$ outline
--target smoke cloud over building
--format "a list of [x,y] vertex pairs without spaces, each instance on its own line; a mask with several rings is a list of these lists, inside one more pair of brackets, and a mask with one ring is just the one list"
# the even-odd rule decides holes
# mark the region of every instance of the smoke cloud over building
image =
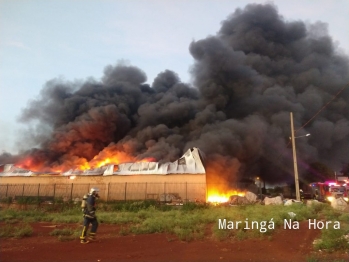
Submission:
[[[191,68],[193,86],[181,82],[176,73],[165,69],[156,78],[151,86],[145,83],[147,78],[142,70],[133,66],[122,64],[106,67],[101,80],[87,80],[83,82],[72,82],[56,79],[47,82],[38,99],[32,100],[23,111],[20,120],[25,123],[37,123],[25,139],[37,146],[18,155],[0,154],[0,163],[16,163],[35,170],[65,170],[71,168],[90,168],[108,158],[110,162],[134,161],[150,157],[159,161],[173,161],[190,147],[198,147],[205,153],[207,169],[223,180],[232,181],[237,178],[259,176],[268,181],[292,180],[293,174],[292,151],[288,146],[290,134],[290,111],[294,113],[296,136],[312,133],[310,137],[296,140],[300,171],[306,167],[309,162],[320,161],[337,170],[349,161],[349,88],[345,88],[349,81],[349,58],[338,51],[327,31],[327,25],[322,23],[308,24],[301,21],[286,21],[273,4],[260,5],[252,4],[236,10],[223,22],[218,34],[190,43],[189,50],[195,61]],[[307,123],[323,106],[327,106],[315,118]]]

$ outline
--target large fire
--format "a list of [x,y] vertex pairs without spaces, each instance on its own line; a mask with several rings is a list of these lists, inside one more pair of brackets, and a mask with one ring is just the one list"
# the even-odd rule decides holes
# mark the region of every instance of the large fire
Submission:
[[229,190],[225,192],[224,193],[219,190],[213,189],[208,189],[207,198],[207,202],[214,203],[224,203],[229,202],[229,200],[230,196],[234,195],[243,196],[245,195],[245,192],[240,191],[236,190]]
[[109,164],[115,164],[117,165],[121,163],[132,162],[153,162],[157,159],[149,157],[139,160],[135,157],[131,155],[121,151],[109,150],[109,148],[106,148],[99,153],[92,160],[88,161],[84,158],[71,157],[67,156],[65,160],[60,164],[54,163],[49,167],[45,166],[45,164],[37,161],[36,162],[29,156],[16,163],[16,166],[22,168],[30,170],[36,172],[46,170],[44,171],[55,172],[59,173],[67,171],[71,169],[83,171],[90,169],[99,168]]

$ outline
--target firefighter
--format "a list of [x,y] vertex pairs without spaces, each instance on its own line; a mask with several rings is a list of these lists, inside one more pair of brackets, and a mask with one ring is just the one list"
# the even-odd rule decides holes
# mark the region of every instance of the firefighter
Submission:
[[303,203],[304,201],[304,193],[302,189],[298,190],[300,191],[300,198]]
[[317,200],[319,200],[319,193],[317,189],[316,188],[314,198]]
[[[100,189],[96,188],[91,188],[89,193],[84,203],[84,199],[82,203],[86,205],[83,206],[84,219],[83,223],[83,227],[80,238],[80,242],[83,244],[89,243],[91,241],[95,241],[96,239],[95,237],[97,232],[98,224],[97,218],[95,213],[96,209],[95,205],[96,201],[99,197],[98,193]],[[88,235],[88,238],[86,238],[88,229],[90,224],[92,225],[90,231]]]

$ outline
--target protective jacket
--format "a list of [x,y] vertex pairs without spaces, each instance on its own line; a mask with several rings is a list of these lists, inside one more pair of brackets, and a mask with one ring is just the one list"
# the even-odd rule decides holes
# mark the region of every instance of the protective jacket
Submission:
[[83,213],[84,211],[84,216],[88,218],[92,219],[96,218],[96,214],[95,213],[96,209],[95,204],[96,200],[96,196],[93,194],[89,194],[87,199],[86,202],[86,208],[85,206]]

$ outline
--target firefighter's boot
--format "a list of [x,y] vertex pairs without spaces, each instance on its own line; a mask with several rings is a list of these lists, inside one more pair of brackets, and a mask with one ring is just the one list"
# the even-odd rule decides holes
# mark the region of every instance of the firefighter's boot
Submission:
[[85,239],[81,239],[80,242],[82,244],[87,244],[91,241]]
[[97,241],[96,238],[96,234],[91,232],[90,234],[89,232],[88,241],[94,242]]

